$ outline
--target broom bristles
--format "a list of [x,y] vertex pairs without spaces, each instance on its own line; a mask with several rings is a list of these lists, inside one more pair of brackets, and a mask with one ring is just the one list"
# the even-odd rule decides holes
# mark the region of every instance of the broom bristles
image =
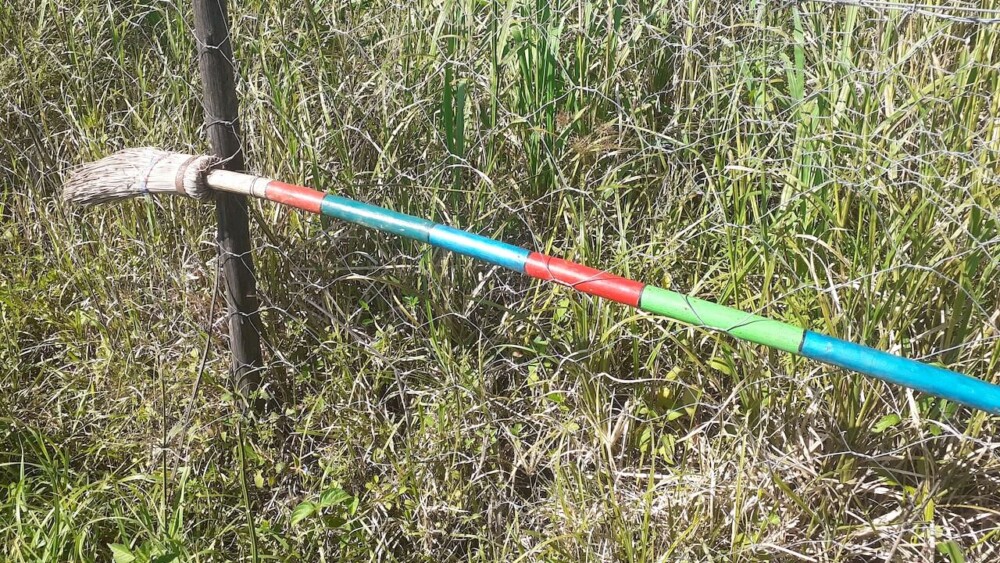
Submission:
[[64,186],[63,197],[65,201],[84,206],[125,199],[141,195],[159,193],[177,193],[198,199],[205,199],[211,196],[212,191],[205,180],[208,172],[219,160],[211,156],[195,156],[147,148],[126,149],[94,162],[82,165],[71,173]]

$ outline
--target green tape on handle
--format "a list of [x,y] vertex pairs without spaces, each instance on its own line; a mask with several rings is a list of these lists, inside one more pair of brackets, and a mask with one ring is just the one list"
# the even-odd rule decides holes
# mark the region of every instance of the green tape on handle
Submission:
[[792,353],[798,353],[804,336],[804,329],[791,325],[675,292],[652,286],[645,286],[638,306],[641,310],[666,316],[690,324],[724,331],[738,338],[772,347]]

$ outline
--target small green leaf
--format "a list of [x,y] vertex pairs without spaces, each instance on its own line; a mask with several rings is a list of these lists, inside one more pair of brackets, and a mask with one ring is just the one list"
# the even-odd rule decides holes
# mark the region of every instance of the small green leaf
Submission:
[[679,418],[680,418],[686,414],[684,410],[677,409],[679,410],[674,410],[667,413],[666,418],[666,422],[670,422]]
[[173,551],[155,557],[150,560],[150,563],[171,563],[179,558],[179,553]]
[[344,504],[348,502],[354,497],[342,489],[336,487],[332,487],[323,492],[320,498],[320,506],[325,507],[336,506]]
[[291,517],[291,525],[295,525],[316,513],[318,508],[316,504],[307,501],[301,503],[293,509]]
[[549,346],[549,340],[546,339],[540,336],[536,336],[533,340],[532,344],[532,348],[538,353],[545,353]]
[[710,367],[727,375],[734,376],[736,371],[735,366],[731,359],[726,357],[713,357],[709,362]]
[[889,428],[896,426],[901,421],[901,417],[895,413],[891,413],[891,414],[884,416],[872,426],[872,432],[877,434],[883,432]]
[[960,547],[955,541],[949,539],[949,541],[938,543],[936,546],[937,551],[943,555],[947,556],[951,563],[965,563],[965,559]]
[[121,544],[108,544],[113,556],[114,562],[117,563],[131,563],[137,559],[132,553],[128,546]]

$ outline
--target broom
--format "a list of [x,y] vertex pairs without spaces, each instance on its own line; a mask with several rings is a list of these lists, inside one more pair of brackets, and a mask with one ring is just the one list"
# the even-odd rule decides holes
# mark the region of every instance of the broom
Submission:
[[210,197],[213,189],[261,198],[317,214],[321,214],[424,242],[534,277],[689,324],[717,330],[746,340],[871,376],[996,414],[1000,414],[1000,386],[965,375],[692,297],[625,278],[416,217],[350,199],[266,178],[214,168],[216,157],[178,154],[150,148],[125,150],[77,169],[66,181],[63,198],[75,204],[90,205],[146,194],[175,192],[201,200]]

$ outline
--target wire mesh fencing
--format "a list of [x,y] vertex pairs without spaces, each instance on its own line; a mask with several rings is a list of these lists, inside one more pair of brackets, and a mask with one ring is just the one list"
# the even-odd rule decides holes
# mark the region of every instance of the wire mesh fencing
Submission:
[[[157,422],[117,421],[132,437],[162,444],[143,461],[154,469],[164,459],[203,477],[216,465],[236,471],[235,450],[243,451],[263,549],[291,544],[305,556],[334,552],[416,558],[895,560],[995,557],[997,458],[993,419],[982,413],[705,330],[660,319],[410,241],[259,202],[250,205],[268,388],[283,407],[253,429],[252,448],[233,437],[224,306],[218,299],[210,212],[184,201],[148,202],[72,216],[55,203],[35,212],[33,198],[54,196],[59,169],[122,146],[152,144],[195,152],[204,147],[186,8],[175,3],[138,1],[109,11],[85,1],[81,19],[57,12],[50,30],[7,31],[17,63],[1,68],[24,91],[0,96],[7,106],[7,208],[19,219],[43,217],[66,227],[19,226],[20,237],[68,280],[68,302],[106,328],[79,329],[89,343],[50,366],[44,352],[64,338],[40,325],[20,327],[21,370],[62,370],[67,389],[89,386]],[[993,381],[998,364],[998,296],[999,7],[990,2],[911,3],[825,0],[808,2],[411,2],[245,4],[230,7],[246,155],[252,171],[408,213]],[[154,336],[150,351],[126,344],[122,356],[151,359],[167,384],[132,374],[136,400],[95,375],[112,363],[115,338],[142,328]],[[39,414],[43,392],[24,386],[10,412],[43,427],[58,425]],[[79,61],[68,63],[52,44],[76,45]],[[101,415],[79,415],[95,428],[110,428]]]

